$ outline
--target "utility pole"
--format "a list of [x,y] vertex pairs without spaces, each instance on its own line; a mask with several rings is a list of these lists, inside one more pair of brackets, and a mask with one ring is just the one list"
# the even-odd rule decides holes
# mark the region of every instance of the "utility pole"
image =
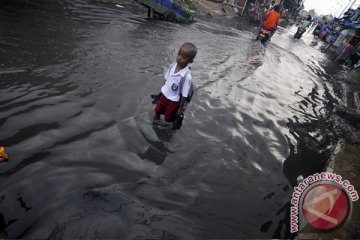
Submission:
[[348,9],[352,9],[351,8],[357,0],[353,0],[351,3],[351,0],[350,1],[343,10],[344,11],[340,12],[339,19]]
[[349,8],[350,9],[351,9],[353,5],[358,1],[356,0],[354,0]]

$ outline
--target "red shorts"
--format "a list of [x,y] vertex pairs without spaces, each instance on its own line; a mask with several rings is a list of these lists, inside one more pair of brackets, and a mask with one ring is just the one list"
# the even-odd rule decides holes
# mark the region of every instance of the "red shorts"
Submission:
[[175,120],[176,116],[176,112],[178,109],[180,105],[180,102],[178,102],[172,101],[168,99],[162,94],[161,94],[160,98],[157,103],[155,108],[155,112],[158,114],[163,114],[165,115],[164,120],[167,122],[172,122]]

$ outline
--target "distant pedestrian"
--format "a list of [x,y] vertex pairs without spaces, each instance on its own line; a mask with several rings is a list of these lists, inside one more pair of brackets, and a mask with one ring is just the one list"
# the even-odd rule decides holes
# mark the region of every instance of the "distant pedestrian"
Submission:
[[326,35],[330,32],[329,28],[328,23],[324,23],[326,24],[322,24],[320,27],[319,37],[321,41],[322,40],[325,41],[326,39]]
[[346,55],[350,50],[352,46],[351,45],[350,43],[345,43],[343,47],[341,49],[341,54],[334,60],[337,61],[341,59],[344,60]]
[[269,12],[271,11],[274,10],[275,5],[275,1],[272,1],[269,5],[268,13]]
[[283,19],[287,19],[288,13],[288,9],[284,8],[282,12],[281,17]]
[[333,35],[330,37],[328,45],[322,49],[322,52],[326,52],[334,43],[337,39],[338,37],[338,35],[334,34],[336,35]]

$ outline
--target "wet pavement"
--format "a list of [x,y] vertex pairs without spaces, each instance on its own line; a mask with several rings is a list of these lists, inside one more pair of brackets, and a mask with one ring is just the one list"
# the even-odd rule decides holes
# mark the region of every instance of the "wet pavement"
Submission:
[[[74,1],[40,1],[35,4],[7,2],[1,4],[0,13],[0,78],[0,145],[4,146],[11,159],[0,165],[0,234],[12,238],[113,238],[136,239],[273,238],[289,238],[289,200],[298,175],[305,176],[323,170],[339,139],[353,126],[336,113],[336,106],[344,102],[342,92],[335,78],[334,68],[326,68],[329,59],[312,45],[313,37],[308,33],[299,41],[292,39],[296,27],[281,28],[266,46],[254,41],[253,28],[245,28],[235,19],[199,19],[191,25],[174,24],[146,18],[146,9],[132,6],[117,8],[114,4],[78,0]],[[186,41],[193,42],[199,49],[191,70],[197,89],[191,104],[186,111],[182,129],[176,132],[153,126],[149,115],[153,108],[149,94],[157,93],[162,85],[164,72],[174,60],[179,46]]]

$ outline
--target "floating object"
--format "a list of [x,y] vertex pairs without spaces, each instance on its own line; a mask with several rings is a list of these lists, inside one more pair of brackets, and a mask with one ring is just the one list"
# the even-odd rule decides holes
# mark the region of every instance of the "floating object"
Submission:
[[116,4],[115,6],[120,8],[124,8],[125,7],[119,4]]
[[297,178],[297,183],[299,184],[302,180],[303,182],[304,177],[301,175],[300,174]]
[[5,152],[5,150],[3,146],[0,146],[0,162],[4,162],[4,161],[8,160],[8,156]]

